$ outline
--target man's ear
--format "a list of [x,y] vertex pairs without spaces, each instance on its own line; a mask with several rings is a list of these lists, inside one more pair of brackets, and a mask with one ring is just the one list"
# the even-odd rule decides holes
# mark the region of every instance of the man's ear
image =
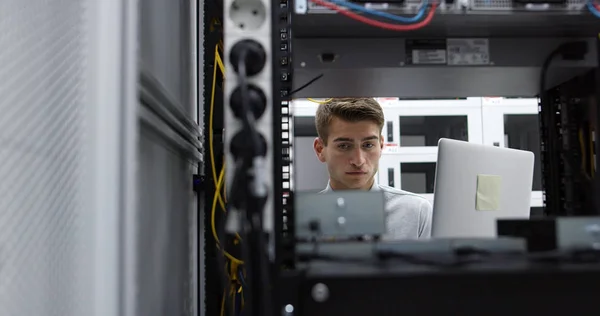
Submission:
[[379,153],[380,159],[383,153],[384,143],[384,139],[383,135],[380,135],[380,149],[381,149]]
[[325,145],[320,137],[316,137],[313,143],[313,145],[317,158],[322,162],[326,162],[326,160],[323,152],[325,148]]

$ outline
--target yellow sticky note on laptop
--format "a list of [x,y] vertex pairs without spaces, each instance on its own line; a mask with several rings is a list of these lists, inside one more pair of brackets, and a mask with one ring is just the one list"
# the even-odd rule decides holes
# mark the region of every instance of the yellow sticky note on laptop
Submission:
[[495,211],[500,210],[500,203],[501,191],[502,177],[495,175],[491,175],[479,174],[477,177],[476,202],[476,210],[481,211]]

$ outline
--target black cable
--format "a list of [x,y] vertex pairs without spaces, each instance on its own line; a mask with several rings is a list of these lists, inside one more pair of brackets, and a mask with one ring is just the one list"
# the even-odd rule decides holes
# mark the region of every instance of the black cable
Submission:
[[558,54],[560,50],[557,48],[548,55],[544,61],[541,69],[540,76],[539,96],[541,108],[541,116],[545,123],[541,126],[545,126],[549,130],[545,133],[540,133],[542,137],[546,134],[546,141],[542,140],[545,144],[546,155],[542,158],[546,160],[550,170],[544,170],[549,178],[544,187],[545,194],[549,197],[550,203],[545,203],[544,211],[544,215],[557,215],[559,211],[559,206],[557,202],[557,198],[560,194],[559,189],[559,178],[557,164],[556,141],[556,135],[553,130],[556,126],[555,119],[555,112],[553,108],[553,102],[549,102],[546,90],[546,79],[549,68],[554,59]]
[[544,191],[550,202],[544,209],[545,215],[557,215],[561,212],[559,203],[561,176],[558,171],[559,162],[556,160],[560,159],[559,145],[555,133],[551,130],[556,128],[556,116],[555,111],[552,107],[552,101],[545,105],[547,99],[546,86],[547,74],[552,63],[557,56],[561,55],[563,59],[570,60],[579,60],[583,59],[588,49],[586,41],[576,41],[561,44],[550,53],[546,58],[543,63],[540,74],[539,91],[539,96],[541,108],[542,118],[546,122],[545,126],[549,129],[547,133],[541,133],[541,135],[547,134],[547,138],[545,152],[548,153],[543,157],[551,167],[543,172],[549,173],[549,178],[544,185]]
[[250,159],[254,159],[261,147],[260,137],[256,129],[256,123],[253,112],[248,104],[249,94],[247,75],[246,68],[246,57],[248,52],[243,49],[240,53],[238,67],[238,79],[240,83],[240,87],[242,98],[242,112],[244,113],[242,121],[244,125],[244,129],[249,132],[252,139],[253,144],[253,148],[256,152],[248,153],[247,157]]
[[296,93],[302,90],[303,90],[315,82],[320,79],[324,76],[324,74],[320,74],[303,85],[296,89],[291,91],[288,95],[290,97],[294,95]]
[[554,50],[548,55],[544,61],[541,69],[540,78],[540,82],[539,95],[540,99],[545,95],[546,91],[546,79],[549,68],[555,57],[561,52],[560,47]]
[[[218,270],[223,279],[222,282],[223,286],[221,290],[224,296],[222,299],[227,300],[229,292],[231,286],[231,282],[228,269],[230,269],[225,256],[226,236],[225,226],[227,222],[227,217],[229,213],[229,209],[223,214],[222,225],[218,225],[217,232],[217,236],[221,242],[219,246],[220,252],[217,260]],[[223,315],[227,316],[231,315],[229,308],[229,304],[225,303]]]
[[[247,295],[252,316],[269,316],[272,308],[269,287],[268,261],[266,257],[267,245],[264,236],[262,218],[263,202],[265,192],[260,192],[265,189],[259,187],[261,183],[252,183],[257,177],[264,176],[262,170],[257,172],[256,165],[261,145],[260,136],[257,130],[254,115],[248,103],[249,95],[246,58],[248,51],[242,50],[239,56],[238,69],[238,77],[242,98],[242,119],[245,132],[249,133],[253,144],[252,150],[246,151],[244,157],[239,160],[236,167],[236,176],[233,184],[244,183],[237,188],[245,191],[244,198],[245,224],[241,226],[245,237],[246,245],[242,248],[246,269],[249,273],[247,280]],[[247,246],[254,247],[251,255]],[[241,195],[231,195],[235,198]]]

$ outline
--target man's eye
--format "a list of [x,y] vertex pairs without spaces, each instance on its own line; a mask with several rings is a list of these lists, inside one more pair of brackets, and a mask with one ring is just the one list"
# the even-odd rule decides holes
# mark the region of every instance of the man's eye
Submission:
[[367,148],[373,148],[374,146],[374,144],[370,143],[365,143],[363,146]]
[[338,148],[343,150],[351,148],[350,147],[350,145],[348,144],[340,144],[339,143]]

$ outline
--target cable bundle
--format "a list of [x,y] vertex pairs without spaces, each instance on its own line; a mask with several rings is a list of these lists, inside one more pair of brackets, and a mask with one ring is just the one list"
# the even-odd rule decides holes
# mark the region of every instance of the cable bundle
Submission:
[[[221,304],[221,315],[225,315],[227,310],[233,311],[234,315],[239,315],[243,308],[245,302],[243,289],[245,288],[245,280],[244,261],[234,256],[224,249],[219,233],[216,224],[217,211],[219,207],[224,214],[227,211],[224,190],[224,185],[225,163],[222,167],[217,178],[214,144],[213,125],[215,105],[215,97],[218,73],[219,70],[224,77],[225,69],[220,53],[221,43],[215,46],[215,55],[212,86],[209,115],[209,148],[212,173],[215,189],[211,212],[211,230],[217,246],[225,258],[227,259],[225,263],[219,263],[219,267],[222,267],[223,276],[226,285],[224,289]],[[235,242],[241,242],[242,238],[236,234]],[[231,305],[226,304],[227,299],[231,299]]]
[[[429,11],[426,15],[427,9],[429,6],[426,0],[423,3],[420,9],[416,15],[412,17],[407,17],[399,16],[384,12],[369,9],[363,6],[342,0],[309,0],[318,5],[325,7],[356,21],[372,26],[388,30],[397,31],[409,31],[421,29],[429,24],[433,19],[438,4],[436,3],[431,4]],[[353,12],[351,11],[358,11],[358,12],[391,20],[393,21],[408,24],[396,24],[383,22],[366,17]]]

